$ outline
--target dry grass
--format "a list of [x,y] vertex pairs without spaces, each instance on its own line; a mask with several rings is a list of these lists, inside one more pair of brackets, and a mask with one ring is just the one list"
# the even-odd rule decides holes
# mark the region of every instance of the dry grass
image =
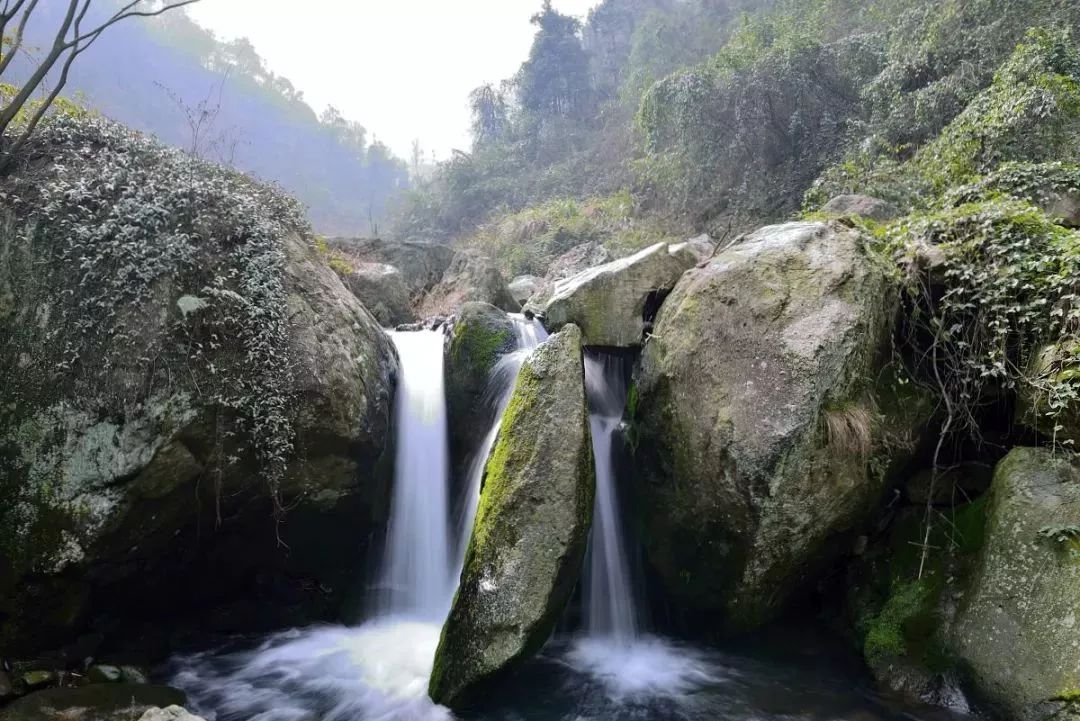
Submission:
[[865,457],[871,455],[874,433],[878,415],[869,407],[859,404],[852,404],[839,408],[825,410],[824,417],[828,447],[846,455]]

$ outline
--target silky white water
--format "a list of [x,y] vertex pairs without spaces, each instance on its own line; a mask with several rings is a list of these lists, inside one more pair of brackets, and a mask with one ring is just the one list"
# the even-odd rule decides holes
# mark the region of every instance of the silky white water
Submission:
[[407,616],[441,623],[447,612],[456,579],[452,578],[449,521],[449,460],[443,364],[443,333],[436,331],[422,330],[390,333],[398,352],[401,369],[396,398],[396,460],[386,547],[378,584],[378,610],[381,615]]
[[635,586],[623,525],[614,462],[614,439],[620,425],[626,401],[626,365],[622,357],[590,350],[585,353],[584,368],[596,478],[596,489],[585,581],[586,629],[590,636],[606,637],[626,644],[636,638],[638,631],[638,616],[635,599]]
[[465,498],[462,514],[457,523],[456,570],[459,576],[478,507],[485,465],[497,438],[505,410],[512,394],[517,376],[524,361],[533,350],[548,337],[542,325],[536,320],[530,320],[519,314],[511,314],[514,325],[516,349],[500,357],[493,368],[481,401],[494,410],[494,421],[470,460],[467,470]]

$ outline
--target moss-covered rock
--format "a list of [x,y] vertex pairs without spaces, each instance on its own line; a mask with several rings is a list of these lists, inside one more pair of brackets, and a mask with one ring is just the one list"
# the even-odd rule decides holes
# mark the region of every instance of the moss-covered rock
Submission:
[[592,346],[627,347],[640,345],[662,301],[685,271],[698,261],[696,254],[688,247],[657,243],[633,255],[587,269],[569,278],[555,282],[546,295],[533,298],[526,308],[541,315],[548,331],[556,331],[568,322],[581,327],[585,344]]
[[978,695],[1014,720],[1080,719],[1074,692],[1080,687],[1080,632],[1077,627],[1080,605],[1080,475],[1074,458],[1047,449],[1015,448],[1000,462],[995,472],[988,509],[986,538],[970,585],[949,635],[949,647],[959,659]]
[[481,498],[457,594],[442,633],[429,688],[431,699],[454,708],[462,708],[485,682],[539,651],[551,633],[579,577],[591,521],[594,483],[582,364],[581,332],[571,324],[538,348],[522,367],[495,446],[487,463]]
[[903,459],[927,418],[928,406],[913,389],[882,371],[896,300],[885,272],[865,250],[862,236],[838,224],[794,223],[763,228],[707,263],[685,273],[661,309],[653,336],[644,348],[637,385],[636,424],[647,555],[674,600],[734,630],[752,628],[773,617],[789,597],[842,549],[843,534],[859,528],[883,493],[889,468]]
[[[232,594],[247,597],[258,574],[314,579],[339,598],[364,552],[355,542],[358,519],[381,516],[397,358],[377,323],[321,259],[294,202],[246,177],[202,162],[104,120],[59,117],[44,124],[12,171],[0,180],[6,202],[0,218],[0,287],[11,288],[14,307],[0,319],[0,641],[8,653],[30,653],[75,634],[94,606],[122,617],[132,608],[169,615]],[[316,590],[309,597],[320,606],[327,598]],[[347,533],[353,544],[337,543]]]
[[1073,339],[1043,346],[1032,355],[1027,374],[1034,382],[1022,384],[1018,390],[1017,419],[1020,423],[1040,433],[1056,444],[1070,446],[1072,451],[1080,447],[1080,400],[1074,396],[1080,388],[1080,344]]
[[505,312],[488,303],[466,303],[461,309],[450,328],[445,361],[447,407],[453,457],[462,458],[475,449],[478,441],[490,426],[494,409],[485,404],[484,392],[494,366],[500,356],[514,349],[516,344],[513,322]]

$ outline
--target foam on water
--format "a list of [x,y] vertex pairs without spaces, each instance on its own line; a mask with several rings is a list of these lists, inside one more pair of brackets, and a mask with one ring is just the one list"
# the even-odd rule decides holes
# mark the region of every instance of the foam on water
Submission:
[[677,698],[690,694],[699,688],[715,684],[723,680],[722,670],[694,648],[654,636],[640,636],[630,642],[620,638],[590,635],[576,639],[563,657],[563,661],[577,672],[588,675],[601,684],[612,701],[632,701],[660,697]]

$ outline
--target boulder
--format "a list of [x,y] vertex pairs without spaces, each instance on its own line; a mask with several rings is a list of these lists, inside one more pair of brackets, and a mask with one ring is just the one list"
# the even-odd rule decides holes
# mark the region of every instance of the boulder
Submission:
[[[92,609],[104,621],[191,613],[223,601],[274,591],[324,617],[343,596],[365,553],[363,527],[383,517],[391,459],[391,408],[398,360],[388,340],[373,318],[318,256],[299,209],[277,192],[100,119],[55,118],[43,127],[27,151],[35,160],[32,179],[18,169],[0,180],[0,192],[17,199],[0,212],[0,285],[13,288],[13,310],[0,323],[0,538],[0,645],[7,653],[28,655],[76,636]],[[111,214],[115,208],[143,208],[126,216],[121,227]],[[84,188],[82,201],[68,201],[72,187]]]
[[601,244],[597,242],[590,242],[577,246],[557,257],[549,266],[545,275],[545,280],[556,281],[571,277],[589,268],[609,262],[612,258],[611,252]]
[[949,637],[949,645],[979,695],[1012,720],[1080,719],[1080,646],[1077,642],[1080,589],[1080,471],[1072,457],[1043,448],[1016,448],[1005,457],[995,469],[987,516],[986,536],[975,573]]
[[508,287],[512,295],[516,301],[523,304],[526,301],[534,294],[541,285],[543,281],[535,276],[529,275],[516,276],[509,284]]
[[173,705],[165,708],[153,708],[147,709],[139,719],[139,721],[206,721],[200,717],[196,716],[179,706]]
[[375,238],[334,238],[327,241],[328,246],[344,254],[351,263],[373,263],[389,265],[399,270],[412,296],[428,291],[440,282],[456,256],[454,249],[446,245],[411,241],[394,241]]
[[594,480],[583,376],[581,332],[570,324],[533,353],[522,367],[495,446],[487,463],[481,498],[458,589],[436,653],[429,691],[432,700],[459,709],[488,681],[538,652],[552,633],[579,577],[593,511]]
[[636,427],[646,553],[674,602],[734,632],[755,627],[775,616],[792,594],[854,543],[852,538],[886,490],[886,474],[902,463],[933,404],[883,369],[897,299],[881,269],[867,254],[861,235],[839,224],[793,223],[762,228],[708,262],[685,273],[664,303],[643,353],[636,385]]
[[394,327],[415,320],[410,301],[410,289],[406,284],[402,273],[393,266],[380,263],[360,263],[351,265],[351,272],[344,277],[345,283],[348,288],[384,327]]
[[628,347],[640,345],[644,335],[661,303],[683,273],[697,262],[697,256],[685,246],[670,246],[665,243],[658,243],[633,255],[585,270],[569,278],[556,282],[547,297],[531,299],[526,309],[540,315],[549,331],[556,331],[568,322],[581,327],[585,344],[591,346]]
[[897,208],[887,202],[876,198],[854,194],[835,196],[822,207],[821,212],[828,215],[839,216],[857,216],[880,222],[884,222],[896,219],[901,215]]
[[686,250],[692,253],[696,258],[698,262],[701,262],[710,259],[714,254],[717,248],[717,242],[708,233],[704,233],[677,244],[673,244],[672,248],[677,251]]
[[448,415],[451,438],[452,458],[463,458],[473,451],[491,424],[494,409],[484,402],[484,392],[493,368],[500,357],[516,347],[514,324],[505,312],[487,303],[466,303],[461,309],[449,331],[446,347],[445,376]]
[[486,256],[472,252],[461,252],[456,255],[440,282],[429,291],[418,303],[418,314],[422,317],[453,314],[466,302],[480,302],[489,303],[505,311],[516,312],[521,311],[521,304],[516,301],[508,287],[505,279],[495,262]]

